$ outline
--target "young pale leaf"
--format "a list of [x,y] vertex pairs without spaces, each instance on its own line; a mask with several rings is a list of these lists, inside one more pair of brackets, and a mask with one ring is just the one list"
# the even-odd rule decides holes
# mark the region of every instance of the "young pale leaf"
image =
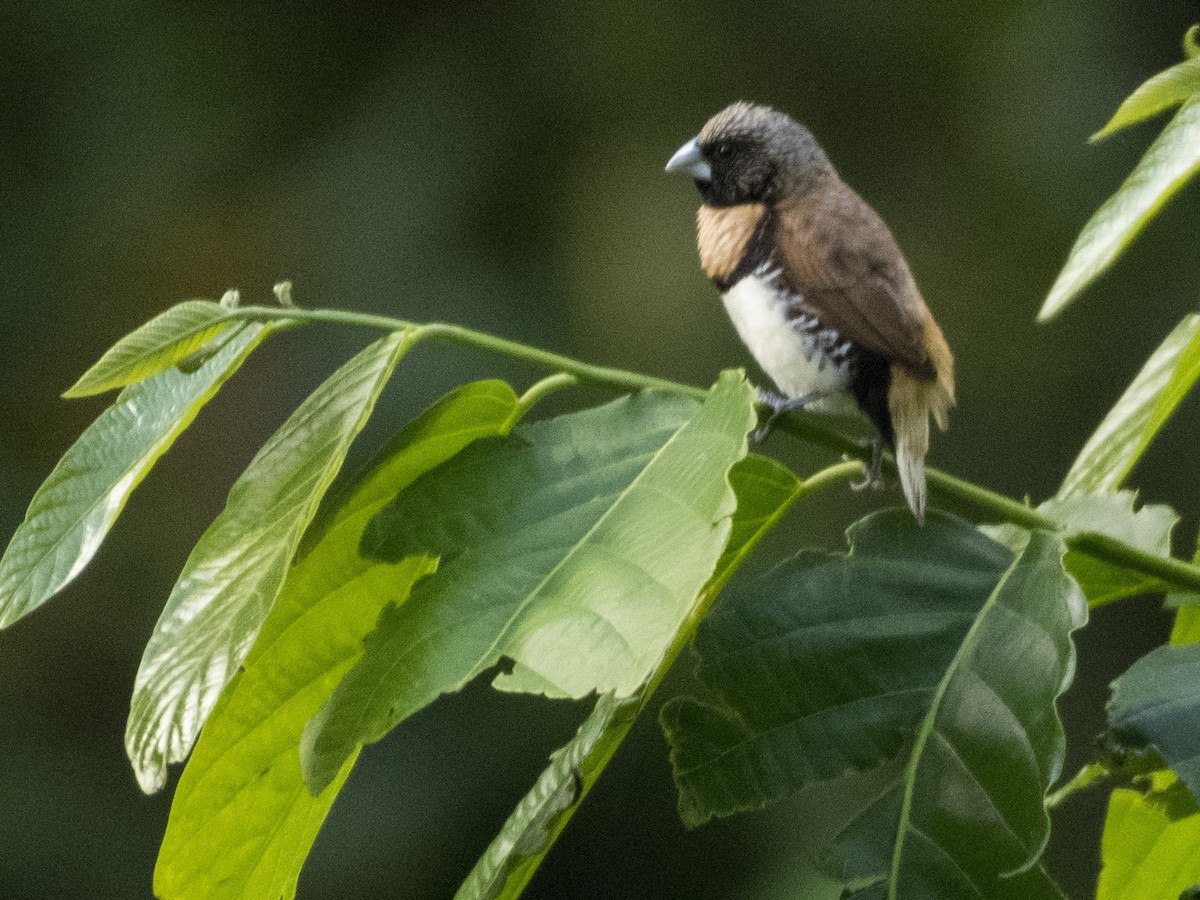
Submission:
[[414,582],[437,568],[429,557],[411,557],[394,566],[365,559],[357,552],[365,525],[384,504],[420,474],[436,467],[477,439],[506,432],[517,412],[517,397],[506,383],[488,380],[456,389],[403,429],[353,485],[332,522],[291,571],[241,671],[228,685],[204,728],[177,787],[155,874],[155,892],[159,898],[292,897],[304,857],[352,765],[347,764],[324,792],[313,798],[301,778],[298,748],[303,728],[361,653],[361,643],[386,603],[403,603]]
[[1154,116],[1187,100],[1194,95],[1200,94],[1200,58],[1192,58],[1157,74],[1138,87],[1120,106],[1110,121],[1098,132],[1092,136],[1091,141],[1100,140],[1123,128]]
[[727,478],[730,467],[747,452],[746,435],[754,420],[753,393],[741,373],[724,373],[703,404],[650,393],[515,430],[507,439],[478,442],[446,465],[416,481],[380,513],[364,535],[364,551],[386,562],[424,553],[442,558],[438,573],[418,583],[407,604],[386,608],[359,661],[306,731],[301,755],[310,789],[321,791],[358,744],[372,742],[443,693],[455,690],[505,656],[515,664],[493,682],[499,688],[578,698],[594,691],[628,697],[652,671],[726,547],[735,500]]
[[1121,745],[1136,749],[1155,749],[1195,796],[1200,796],[1200,734],[1195,727],[1200,714],[1200,643],[1185,646],[1163,645],[1145,655],[1113,682],[1108,710],[1111,734]]
[[73,444],[35,495],[22,525],[17,529],[0,563],[0,627],[9,626],[56,594],[86,566],[101,544],[134,489],[223,384],[270,331],[262,325],[247,325],[198,371],[190,375],[168,370],[124,391]]
[[1056,315],[1080,292],[1106,269],[1169,198],[1188,181],[1200,166],[1200,97],[1194,97],[1185,103],[1164,129],[1117,192],[1091,218],[1078,237],[1038,316],[1039,321],[1046,321]]
[[150,793],[163,787],[167,764],[184,759],[223,688],[237,671],[274,602],[302,534],[398,360],[411,343],[408,331],[381,338],[337,371],[305,401],[263,447],[231,489],[226,506],[193,549],[146,648],[136,680],[126,735],[127,750],[142,789]]
[[[608,694],[601,697],[573,740],[552,755],[550,765],[519,804],[456,893],[456,900],[514,900],[519,896],[558,837],[627,734],[657,684],[654,677],[629,699],[621,701]],[[729,542],[703,594],[709,600],[720,590],[755,545],[769,531],[797,497],[802,483],[789,469],[766,457],[750,456],[739,461],[729,473],[737,501]]]
[[900,510],[870,516],[851,529],[850,556],[803,554],[775,569],[758,587],[728,602],[703,623],[697,641],[700,679],[717,694],[718,706],[685,699],[673,701],[662,710],[685,822],[692,824],[783,798],[811,782],[878,766],[901,755],[895,782],[842,839],[853,848],[855,877],[880,879],[891,896],[934,896],[939,880],[975,891],[943,896],[1032,897],[1025,880],[1000,876],[1033,867],[1050,833],[1041,798],[1061,766],[1065,739],[1053,704],[1074,670],[1070,633],[1087,615],[1081,596],[1062,568],[1060,541],[1039,532],[1017,558],[962,521],[936,514],[921,528]]
[[617,749],[641,709],[642,699],[640,694],[621,700],[608,693],[600,697],[592,713],[583,723],[574,739],[551,755],[550,764],[527,795],[522,799],[501,830],[456,893],[455,900],[515,900],[527,885],[551,846]]
[[[1096,534],[1111,536],[1147,552],[1165,557],[1170,555],[1170,535],[1179,518],[1171,508],[1163,505],[1147,505],[1135,511],[1136,494],[1129,490],[1115,493],[1090,495],[1074,494],[1052,498],[1039,506],[1038,511],[1064,525],[1063,535]],[[1076,579],[1092,607],[1135,596],[1163,591],[1163,584],[1151,576],[1071,550],[1065,557],[1066,570]],[[1029,532],[1016,526],[1002,525],[982,529],[990,536],[1017,552],[1024,548],[1029,538]]]
[[1108,492],[1117,489],[1200,375],[1200,315],[1188,314],[1176,327],[1151,356],[1134,380],[1085,445],[1064,480],[1059,496]]
[[139,382],[173,366],[202,347],[220,333],[238,324],[220,304],[205,300],[191,300],[174,306],[123,338],[115,345],[70,388],[64,393],[64,397],[72,398],[93,395]]
[[1146,900],[1150,898],[1176,898],[1200,881],[1200,809],[1192,802],[1190,808],[1171,808],[1165,800],[1175,783],[1175,776],[1167,770],[1149,776],[1150,791],[1144,794],[1137,790],[1118,788],[1111,795],[1101,843],[1102,867],[1096,894],[1097,900]]

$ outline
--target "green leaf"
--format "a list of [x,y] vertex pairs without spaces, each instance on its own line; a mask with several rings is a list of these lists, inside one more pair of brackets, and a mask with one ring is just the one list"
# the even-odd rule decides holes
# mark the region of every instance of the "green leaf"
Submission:
[[223,688],[237,671],[275,601],[302,534],[393,369],[411,342],[409,331],[391,334],[368,347],[335,373],[304,402],[262,448],[231,489],[226,506],[193,549],[146,648],[136,680],[125,744],[142,789],[150,793],[163,787],[167,764],[184,759]]
[[1186,32],[1182,41],[1182,45],[1185,57],[1191,59],[1200,56],[1200,24],[1193,24]]
[[1200,97],[1185,102],[1152,145],[1120,188],[1092,217],[1078,237],[1038,316],[1039,321],[1046,321],[1059,313],[1072,299],[1105,270],[1157,212],[1192,176],[1200,166]]
[[[1115,493],[1088,495],[1074,494],[1052,498],[1039,506],[1038,511],[1064,525],[1062,537],[1084,534],[1106,535],[1128,543],[1141,550],[1165,557],[1170,556],[1171,532],[1180,517],[1170,508],[1163,505],[1147,505],[1135,511],[1136,494],[1128,490]],[[1164,586],[1157,578],[1071,550],[1065,557],[1065,566],[1082,588],[1090,606],[1094,607],[1130,597],[1162,592]],[[1012,524],[982,528],[987,534],[1016,552],[1022,550],[1029,538],[1029,532]]]
[[291,571],[241,672],[229,683],[205,726],[179,782],[155,873],[155,894],[165,900],[177,898],[272,897],[293,896],[300,869],[319,828],[351,767],[349,762],[330,786],[316,798],[310,795],[301,777],[298,748],[303,728],[361,653],[361,641],[374,625],[384,604],[403,602],[415,581],[437,568],[428,557],[411,557],[394,566],[362,558],[358,548],[365,525],[384,504],[422,473],[436,467],[477,439],[506,432],[517,412],[517,397],[509,386],[496,380],[467,384],[444,397],[399,433],[350,489],[334,520]]
[[[457,892],[455,900],[516,900],[629,731],[651,695],[666,667],[662,668],[628,700],[621,701],[609,694],[603,695],[573,740],[550,756],[552,760],[531,791],[521,801]],[[734,465],[729,476],[737,501],[729,542],[712,578],[704,588],[701,604],[714,598],[755,545],[770,530],[801,492],[801,483],[791,471],[768,457],[750,456]]]
[[[809,845],[817,869],[845,886],[841,900],[884,900],[890,896],[891,884],[884,873],[890,870],[897,826],[904,802],[904,779],[912,747],[910,743],[902,754],[882,767],[866,772],[856,772],[806,788],[799,800],[801,811],[811,819]],[[934,873],[932,883],[921,884],[910,893],[894,893],[899,900],[909,897],[974,898],[996,896],[1020,900],[1064,900],[1063,894],[1040,863],[1027,871],[1006,874],[979,887]],[[968,804],[974,798],[963,798]]]
[[1110,798],[1101,845],[1102,866],[1097,891],[1097,900],[1146,900],[1150,898],[1175,898],[1200,880],[1200,809],[1193,803],[1183,816],[1180,810],[1171,810],[1163,799],[1175,784],[1175,776],[1167,770],[1149,776],[1150,790],[1146,795],[1134,789],[1121,788],[1114,790]]
[[1113,682],[1108,711],[1111,736],[1123,746],[1136,750],[1152,749],[1157,752],[1195,796],[1200,796],[1200,734],[1195,726],[1200,714],[1200,644],[1193,643],[1185,646],[1163,645],[1145,655]]
[[7,627],[48,600],[79,574],[94,555],[135,488],[223,384],[270,331],[262,325],[244,326],[224,349],[193,375],[168,370],[124,391],[75,442],[36,493],[25,517],[0,561],[0,627]]
[[550,764],[527,795],[522,799],[501,830],[456,893],[455,900],[508,900],[519,897],[552,845],[618,748],[642,707],[641,696],[621,700],[604,693],[571,742],[551,754]]
[[939,878],[982,896],[1042,896],[1041,892],[1019,893],[1046,876],[1034,870],[1021,879],[999,877],[1034,865],[1050,833],[1041,798],[1061,766],[1065,738],[1053,704],[1074,670],[1070,634],[1087,616],[1081,595],[1062,569],[1062,543],[1038,532],[1017,559],[965,522],[938,514],[919,527],[901,510],[872,515],[850,529],[850,556],[804,553],[778,567],[754,588],[726,602],[702,624],[696,643],[701,681],[716,695],[717,705],[682,698],[665,705],[663,716],[685,823],[756,808],[791,795],[807,784],[900,761],[884,796],[842,838],[853,848],[855,878],[884,879],[899,896],[934,896]]
[[1154,116],[1185,101],[1194,95],[1200,93],[1200,58],[1191,58],[1155,75],[1138,87],[1120,106],[1110,121],[1089,140],[1098,141],[1121,129]]
[[747,452],[746,434],[754,421],[753,392],[740,372],[723,374],[704,403],[650,393],[623,398],[605,406],[516,429],[507,439],[480,442],[411,486],[379,514],[364,536],[364,549],[387,562],[422,553],[442,557],[439,573],[418,583],[409,602],[385,610],[375,631],[366,639],[363,657],[306,730],[301,757],[310,789],[322,790],[357,745],[374,741],[441,694],[458,689],[503,657],[513,660],[513,669],[496,677],[496,688],[579,698],[592,691],[628,697],[653,670],[726,546],[735,499],[727,478],[730,467]]
[[[1175,897],[1200,880],[1200,811],[1191,792],[1177,790],[1180,785],[1174,773],[1164,770],[1149,774],[1145,792],[1123,788],[1114,790],[1110,798],[1101,844],[1102,867],[1096,900],[1141,900],[1148,897]],[[1200,642],[1200,607],[1182,606],[1176,612],[1176,622],[1170,638],[1170,646],[1181,648]]]
[[1134,380],[1085,445],[1064,480],[1059,496],[1115,491],[1200,376],[1200,315],[1188,314],[1176,327],[1151,356]]
[[[398,433],[357,476],[340,497],[329,499],[326,504],[331,514],[318,518],[305,541],[311,542],[326,530],[351,517],[357,518],[363,508],[369,507],[376,511],[397,495],[400,481],[404,487],[420,474],[454,455],[469,443],[484,437],[493,437],[507,433],[522,412],[513,389],[505,381],[483,380],[464,385],[450,392]],[[415,445],[423,448],[415,463],[412,449]],[[438,463],[427,465],[424,460],[440,458]]]
[[731,470],[729,476],[737,504],[728,542],[715,568],[715,575],[707,590],[715,585],[718,591],[733,574],[762,537],[769,532],[802,492],[804,486],[794,472],[774,459],[752,454],[737,462]]
[[170,368],[198,350],[222,332],[238,324],[220,304],[206,300],[190,300],[174,306],[120,340],[62,396],[70,398],[89,396],[136,383]]

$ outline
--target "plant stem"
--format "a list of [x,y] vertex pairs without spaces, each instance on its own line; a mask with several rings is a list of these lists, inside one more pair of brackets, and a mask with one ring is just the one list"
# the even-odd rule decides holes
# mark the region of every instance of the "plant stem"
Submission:
[[[701,401],[708,392],[699,388],[630,371],[589,364],[574,358],[450,323],[417,323],[386,316],[344,310],[247,306],[231,310],[231,317],[245,320],[340,324],[392,331],[412,328],[414,343],[429,339],[487,350],[582,380],[627,391],[652,389]],[[1065,545],[1083,554],[1161,579],[1167,586],[1200,592],[1200,566],[1171,557],[1161,557],[1105,535],[1088,533],[1065,535]],[[925,471],[931,491],[965,504],[987,518],[1005,521],[1025,528],[1064,532],[1064,526],[1023,503],[931,467]],[[828,425],[816,415],[798,411],[790,413],[779,425],[778,429],[861,462],[868,459],[871,449]],[[890,458],[885,467],[893,475],[896,467]],[[558,380],[552,386],[563,386]]]
[[530,409],[543,398],[559,390],[576,385],[578,381],[577,377],[568,373],[558,372],[543,378],[532,385],[521,395],[513,414],[513,421],[520,419]]
[[1109,771],[1102,763],[1094,762],[1086,765],[1074,776],[1059,788],[1045,797],[1044,804],[1047,809],[1053,809],[1063,802],[1068,796],[1093,784],[1109,777]]

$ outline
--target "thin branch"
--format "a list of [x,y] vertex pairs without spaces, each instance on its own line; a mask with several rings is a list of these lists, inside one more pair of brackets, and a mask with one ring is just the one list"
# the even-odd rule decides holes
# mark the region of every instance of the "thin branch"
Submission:
[[[593,365],[574,358],[454,324],[442,323],[416,323],[391,317],[343,310],[248,306],[231,310],[231,317],[256,321],[315,322],[365,327],[390,331],[412,328],[414,342],[431,339],[490,351],[589,382],[622,390],[656,390],[702,401],[707,392],[700,388],[631,371]],[[1092,557],[1161,579],[1165,586],[1200,592],[1200,566],[1171,557],[1162,557],[1105,535],[1089,533],[1065,536],[1066,546]],[[930,467],[927,478],[931,491],[970,506],[984,518],[1005,521],[1025,528],[1064,532],[1065,526],[1021,502]],[[866,461],[871,449],[833,428],[816,415],[799,411],[789,414],[778,428],[806,441],[860,461]],[[885,467],[894,474],[894,461],[888,459]]]

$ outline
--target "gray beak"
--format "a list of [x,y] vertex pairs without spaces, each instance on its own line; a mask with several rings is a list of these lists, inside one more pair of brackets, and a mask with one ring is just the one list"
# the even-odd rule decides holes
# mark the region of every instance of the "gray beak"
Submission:
[[692,175],[695,179],[706,182],[711,181],[712,176],[711,167],[702,154],[697,136],[683,145],[670,159],[664,170],[669,173],[686,171]]

